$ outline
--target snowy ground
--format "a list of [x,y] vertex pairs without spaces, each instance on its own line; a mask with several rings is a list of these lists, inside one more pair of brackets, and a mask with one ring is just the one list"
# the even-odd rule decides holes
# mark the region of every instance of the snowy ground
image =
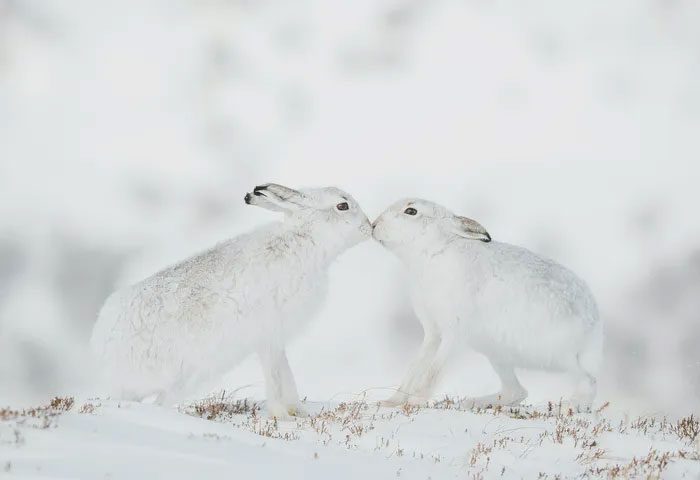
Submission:
[[313,478],[325,479],[348,478],[611,478],[700,478],[700,438],[697,418],[671,420],[649,417],[630,418],[605,404],[592,414],[575,414],[555,405],[475,412],[450,399],[421,408],[386,409],[360,399],[344,403],[305,402],[310,417],[282,423],[266,417],[255,402],[222,395],[178,409],[109,400],[54,399],[48,406],[20,411],[10,409],[0,410],[0,475],[17,478]]

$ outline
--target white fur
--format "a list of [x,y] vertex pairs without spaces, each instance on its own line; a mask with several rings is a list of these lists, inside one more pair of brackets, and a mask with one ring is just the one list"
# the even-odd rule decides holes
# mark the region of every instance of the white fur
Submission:
[[[255,193],[246,195],[246,203],[285,213],[284,221],[271,224],[223,242],[209,250],[185,260],[110,296],[101,311],[91,339],[91,348],[104,363],[114,395],[140,399],[156,393],[161,402],[179,400],[182,394],[227,371],[253,352],[258,354],[265,375],[268,413],[279,418],[300,413],[298,392],[285,353],[285,345],[294,334],[310,321],[321,304],[325,293],[327,268],[337,255],[370,236],[370,222],[351,196],[335,188],[296,191],[279,185],[269,184],[255,189]],[[339,210],[337,204],[348,202],[348,210]]]
[[[527,393],[516,377],[514,367],[520,367],[569,372],[576,380],[575,405],[589,409],[596,392],[596,376],[602,358],[602,326],[594,299],[585,283],[568,269],[518,246],[492,241],[485,229],[475,221],[455,215],[443,207],[424,200],[408,199],[394,204],[375,221],[373,236],[402,260],[409,270],[410,294],[414,309],[424,328],[424,339],[418,357],[407,373],[399,389],[385,404],[394,405],[406,402],[422,402],[428,399],[451,351],[463,342],[487,357],[501,380],[502,388],[498,394],[473,399],[474,405],[517,404],[526,398]],[[416,215],[405,214],[407,208],[415,208]]]

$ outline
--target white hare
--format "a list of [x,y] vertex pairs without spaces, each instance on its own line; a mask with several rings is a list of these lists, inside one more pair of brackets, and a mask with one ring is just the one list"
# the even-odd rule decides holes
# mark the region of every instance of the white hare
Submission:
[[181,395],[229,370],[251,353],[257,353],[263,369],[266,385],[268,414],[281,418],[301,413],[296,385],[285,354],[285,345],[291,337],[310,321],[321,305],[325,293],[328,266],[343,251],[370,237],[371,227],[366,216],[350,195],[336,188],[295,190],[274,183],[257,187],[245,197],[246,203],[285,213],[284,221],[270,224],[223,242],[209,250],[178,263],[134,285],[112,294],[103,306],[93,332],[90,346],[104,364],[114,395],[137,399],[156,394],[160,402],[180,400]]
[[596,375],[602,358],[602,326],[594,298],[585,283],[569,270],[554,262],[540,257],[522,247],[492,241],[485,229],[476,221],[455,215],[442,206],[421,199],[406,199],[398,202],[386,210],[373,224],[373,237],[398,256],[408,269],[411,301],[424,330],[424,339],[418,356],[395,394],[382,404],[392,406],[407,402],[416,403],[428,400],[447,359],[455,344],[464,342],[487,357],[501,380],[502,386],[500,393],[472,399],[475,406],[518,404],[527,397],[527,392],[517,379],[514,368],[519,367],[570,372],[577,380],[573,403],[580,408],[589,408],[596,394]]

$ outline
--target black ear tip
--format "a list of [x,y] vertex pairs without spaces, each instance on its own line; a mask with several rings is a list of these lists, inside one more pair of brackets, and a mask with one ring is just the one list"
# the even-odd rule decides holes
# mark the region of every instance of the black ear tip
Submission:
[[257,193],[268,189],[268,186],[266,185],[258,185],[260,186],[256,186],[253,191],[254,194],[259,194]]

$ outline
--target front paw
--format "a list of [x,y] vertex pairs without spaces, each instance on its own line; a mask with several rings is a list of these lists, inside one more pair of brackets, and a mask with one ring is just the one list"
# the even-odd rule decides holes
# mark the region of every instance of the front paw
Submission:
[[287,405],[280,402],[267,402],[267,413],[269,417],[274,417],[281,421],[290,421],[296,418],[305,418],[309,416],[307,412],[303,408],[296,404]]
[[298,405],[290,405],[288,406],[287,407],[287,412],[291,417],[302,418],[308,418],[309,414],[305,409]]
[[393,408],[398,407],[407,403],[409,403],[409,398],[405,395],[394,395],[389,398],[378,402],[380,407]]

